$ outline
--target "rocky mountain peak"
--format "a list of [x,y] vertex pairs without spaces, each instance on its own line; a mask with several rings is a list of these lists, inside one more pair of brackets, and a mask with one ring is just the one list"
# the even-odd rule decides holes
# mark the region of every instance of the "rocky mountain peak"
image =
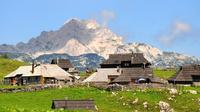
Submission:
[[165,52],[153,46],[147,44],[141,43],[129,43],[127,44],[123,42],[123,37],[120,36],[114,33],[109,29],[100,25],[94,20],[86,20],[72,19],[68,21],[59,29],[55,31],[42,31],[40,35],[34,38],[30,39],[28,43],[18,43],[16,46],[12,45],[0,45],[0,51],[4,51],[13,52],[19,51],[25,53],[31,54],[36,57],[40,56],[40,55],[57,53],[60,54],[67,54],[75,56],[82,55],[80,54],[94,53],[104,57],[104,58],[108,58],[108,54],[119,53],[128,53],[132,52],[139,53],[143,53],[146,58],[155,65],[161,66],[166,65],[181,65],[187,63],[195,63],[199,62],[197,58],[176,53]]

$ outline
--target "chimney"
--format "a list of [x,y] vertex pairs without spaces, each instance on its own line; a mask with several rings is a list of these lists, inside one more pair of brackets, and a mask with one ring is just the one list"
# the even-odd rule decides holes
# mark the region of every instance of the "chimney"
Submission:
[[131,63],[133,63],[134,57],[134,52],[132,51],[131,55],[132,53],[131,58]]
[[146,67],[146,65],[145,67],[146,63],[143,63],[143,69],[147,68]]
[[56,64],[60,63],[59,62],[59,58],[57,56],[57,60]]
[[30,72],[34,73],[34,59],[32,62],[32,71]]
[[131,63],[133,63],[134,57],[132,55],[131,59]]

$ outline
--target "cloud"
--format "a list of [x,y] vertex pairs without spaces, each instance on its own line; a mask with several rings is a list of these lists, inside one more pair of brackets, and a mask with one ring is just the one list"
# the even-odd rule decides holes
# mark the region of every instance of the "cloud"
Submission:
[[165,45],[169,46],[169,45],[173,44],[173,42],[179,38],[183,37],[185,35],[191,30],[191,26],[188,24],[183,22],[177,21],[179,22],[174,22],[172,25],[171,30],[170,28],[169,33],[166,34],[162,34],[159,38],[160,42]]
[[109,10],[103,10],[99,12],[91,16],[93,17],[91,19],[97,20],[102,26],[107,27],[110,21],[114,20],[116,17],[116,15],[113,11]]
[[116,16],[114,12],[112,11],[107,10],[103,10],[100,14],[102,20],[101,21],[103,26],[107,26],[109,22],[110,21],[114,19],[115,19]]

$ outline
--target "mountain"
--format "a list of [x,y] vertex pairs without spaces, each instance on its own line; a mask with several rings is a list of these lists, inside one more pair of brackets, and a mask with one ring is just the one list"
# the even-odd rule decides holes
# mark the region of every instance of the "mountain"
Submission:
[[62,53],[68,53],[68,54],[76,56],[87,53],[96,53],[100,55],[105,57],[109,55],[107,54],[113,53],[119,45],[122,45],[122,37],[118,36],[115,34],[110,30],[108,28],[102,27],[94,21],[90,20],[81,20],[73,19],[63,25],[59,30],[46,32],[47,31],[43,31],[38,37],[30,39],[28,43],[24,43],[22,42],[18,43],[15,47],[7,45],[7,47],[1,47],[0,45],[1,51],[8,51],[12,52],[14,51],[18,51],[31,54],[36,57],[43,54]]
[[[68,54],[58,54],[55,53],[51,54],[47,54],[41,55],[38,57],[33,59],[37,62],[44,63],[44,64],[47,63],[51,63],[52,58],[53,59],[58,59],[56,58],[63,59],[69,59],[77,69],[83,71],[81,70],[86,70],[88,68],[92,68],[94,69],[99,67],[100,63],[105,60],[103,57],[98,55],[94,53],[83,54],[78,56],[72,56]],[[24,61],[28,63],[32,63],[33,57],[31,57],[31,55],[26,54],[22,53],[18,53],[2,52],[4,53],[0,53],[0,58],[4,56],[5,56],[9,59],[12,59],[20,61]]]
[[69,59],[77,69],[81,70],[85,70],[87,68],[92,68],[94,69],[100,66],[99,65],[102,61],[106,60],[104,58],[96,54],[89,53],[91,54],[85,54],[78,56],[71,56],[67,54],[48,54],[42,55],[36,58],[35,60],[36,60],[43,63],[51,63],[51,60],[54,59],[58,58],[61,59]]
[[200,64],[200,63],[199,59],[193,56],[189,56],[184,54],[181,54],[173,52],[168,52],[162,51],[157,48],[153,47],[153,46],[142,43],[130,43],[128,44],[119,46],[116,51],[115,53],[128,53],[132,52],[137,53],[143,53],[145,58],[152,63],[153,66],[158,67],[166,68],[167,67],[175,67],[180,66],[186,64]]
[[[37,37],[30,39],[28,43],[21,42],[16,45],[5,45],[7,44],[0,45],[0,51],[7,52],[16,53],[20,54],[19,58],[16,56],[14,56],[15,59],[28,60],[28,56],[21,55],[26,54],[32,56],[41,61],[46,61],[52,57],[60,56],[63,58],[69,58],[75,63],[77,59],[82,63],[76,64],[78,68],[84,61],[85,58],[86,63],[90,63],[89,64],[82,64],[82,66],[90,66],[90,64],[94,62],[99,63],[102,57],[107,58],[109,54],[118,53],[128,53],[133,52],[144,53],[144,55],[154,66],[159,67],[168,67],[179,66],[185,64],[198,64],[200,63],[198,59],[192,56],[188,56],[184,54],[175,53],[171,52],[166,52],[147,44],[141,43],[129,43],[127,44],[123,42],[123,38],[113,32],[107,28],[100,25],[94,20],[83,20],[73,19],[66,22],[62,27],[57,30],[53,31],[44,31]],[[89,59],[94,56],[93,61]],[[96,54],[97,55],[91,55],[90,53]],[[98,61],[94,61],[95,59]]]

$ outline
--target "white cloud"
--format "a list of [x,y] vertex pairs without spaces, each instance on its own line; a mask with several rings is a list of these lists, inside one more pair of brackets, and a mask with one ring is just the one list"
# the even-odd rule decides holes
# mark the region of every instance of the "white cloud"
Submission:
[[103,10],[100,14],[102,20],[101,21],[103,26],[107,26],[109,22],[110,21],[114,19],[115,19],[116,16],[114,12],[112,11],[107,10]]
[[107,27],[110,21],[115,19],[116,17],[116,15],[113,11],[109,10],[103,10],[97,13],[92,15],[91,19],[98,21],[98,23],[102,24],[100,25],[106,27]]
[[170,45],[177,39],[181,37],[185,34],[189,32],[191,30],[191,26],[189,24],[182,22],[177,22],[173,23],[173,24],[170,30],[169,29],[169,33],[161,35],[159,38],[160,42],[164,44],[165,45]]

